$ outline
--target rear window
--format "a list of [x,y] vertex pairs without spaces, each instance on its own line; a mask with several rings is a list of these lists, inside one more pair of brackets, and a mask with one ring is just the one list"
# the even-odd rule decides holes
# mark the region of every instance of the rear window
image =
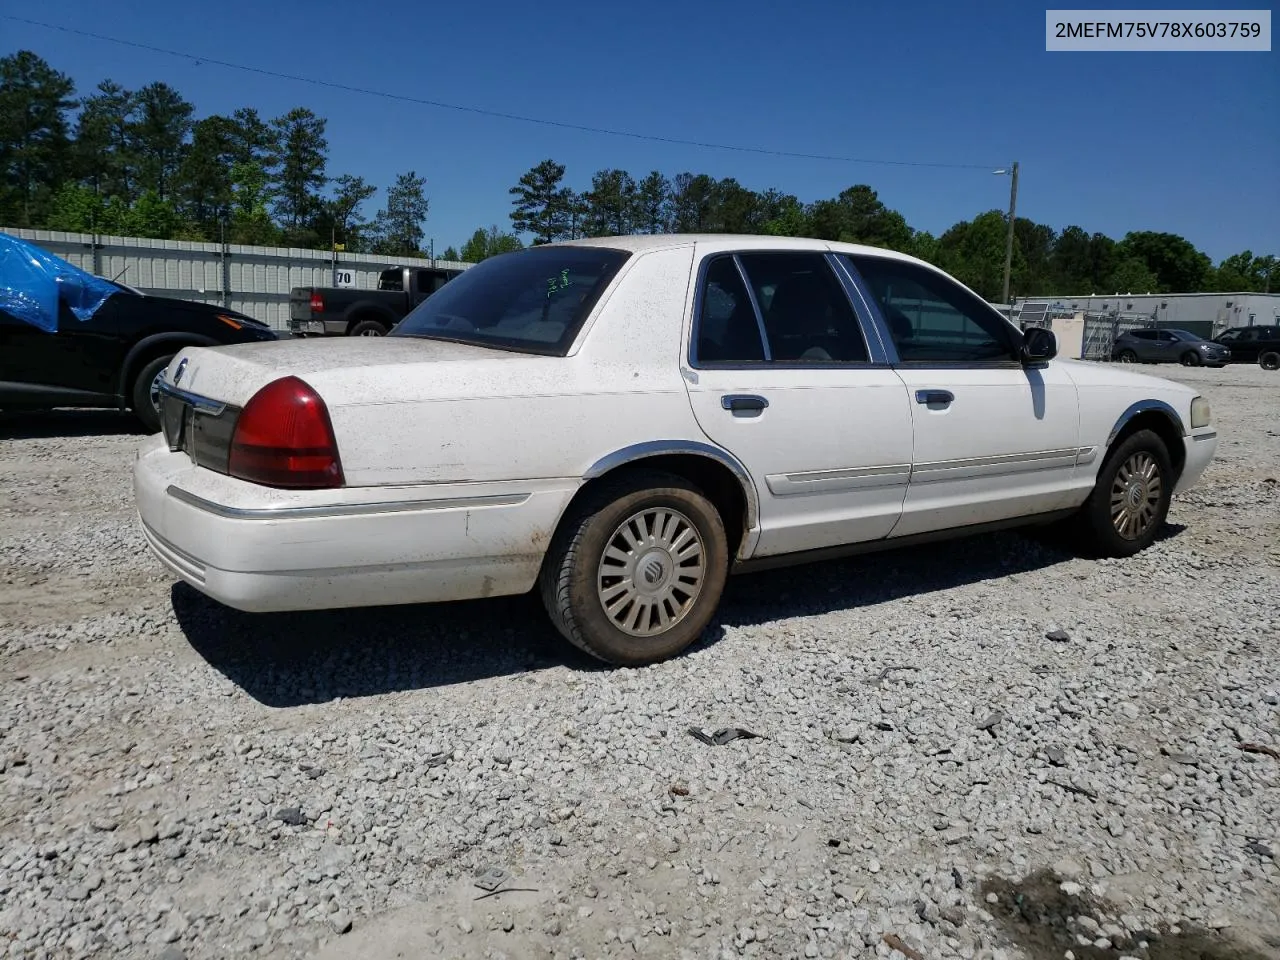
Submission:
[[598,247],[547,246],[492,257],[460,273],[406,316],[390,335],[443,339],[542,354],[564,355],[600,295],[630,254],[622,251]]
[[379,275],[378,289],[385,291],[403,291],[403,272],[399,269],[390,269],[382,271]]

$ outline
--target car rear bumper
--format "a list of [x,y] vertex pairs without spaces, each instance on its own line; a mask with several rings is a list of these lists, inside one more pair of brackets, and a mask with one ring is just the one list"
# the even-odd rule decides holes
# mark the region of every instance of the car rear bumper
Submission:
[[297,319],[291,318],[289,322],[290,332],[297,336],[316,335],[345,335],[347,327],[346,321],[340,319],[332,320],[306,319]]
[[1217,431],[1208,427],[1183,438],[1185,453],[1185,464],[1173,492],[1178,493],[1189,489],[1197,484],[1214,456],[1217,444]]
[[171,572],[205,594],[240,610],[259,612],[447,601],[527,592],[534,584],[550,537],[577,484],[573,481],[354,488],[322,491],[283,491],[262,487],[195,467],[184,453],[172,453],[160,437],[140,449],[134,468],[134,488],[141,528],[152,551]]

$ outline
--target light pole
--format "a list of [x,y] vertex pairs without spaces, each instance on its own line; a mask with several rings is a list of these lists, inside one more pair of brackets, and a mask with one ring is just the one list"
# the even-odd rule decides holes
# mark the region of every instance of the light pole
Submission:
[[996,175],[1011,175],[1011,188],[1003,282],[1003,303],[1009,304],[1011,266],[1016,212],[1016,200],[1019,171],[1019,163],[1015,160],[1009,168],[1003,168],[992,172]]

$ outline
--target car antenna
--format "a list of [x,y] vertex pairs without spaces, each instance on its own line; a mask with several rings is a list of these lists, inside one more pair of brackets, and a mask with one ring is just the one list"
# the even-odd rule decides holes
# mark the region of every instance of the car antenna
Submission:
[[112,278],[112,282],[116,281],[127,272],[129,267],[127,263],[126,265],[116,276]]

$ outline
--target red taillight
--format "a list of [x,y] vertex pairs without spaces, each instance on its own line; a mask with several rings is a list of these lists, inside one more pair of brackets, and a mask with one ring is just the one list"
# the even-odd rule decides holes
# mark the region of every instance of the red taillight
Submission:
[[344,480],[336,443],[327,408],[317,393],[301,379],[290,376],[271,382],[254,394],[238,417],[230,445],[228,472],[234,477],[268,486],[286,488],[329,488],[342,486]]
[[318,292],[312,292],[310,296],[310,311],[313,313],[322,313],[326,310],[322,295]]

